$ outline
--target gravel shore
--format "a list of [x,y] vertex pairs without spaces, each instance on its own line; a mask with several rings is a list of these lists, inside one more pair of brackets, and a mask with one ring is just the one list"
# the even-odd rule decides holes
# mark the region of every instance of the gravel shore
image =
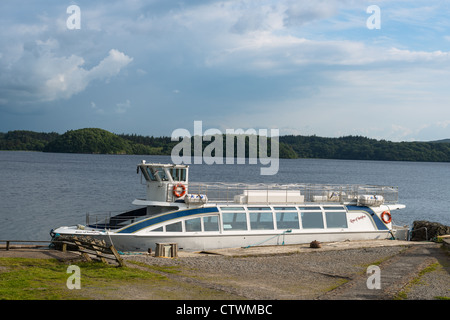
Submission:
[[[263,247],[257,255],[255,251],[242,254],[243,250],[235,250],[233,254],[222,255],[218,254],[198,254],[181,253],[177,259],[165,258],[157,258],[147,255],[137,255],[125,258],[154,266],[174,266],[182,272],[172,276],[181,282],[189,282],[199,286],[228,293],[235,298],[265,300],[318,299],[413,299],[424,300],[450,298],[450,257],[438,244],[404,245],[373,246],[367,245],[353,248],[325,246],[320,249],[300,247],[296,250],[277,254]],[[380,267],[382,290],[368,290],[366,283],[368,276],[366,272],[369,265],[376,265]],[[196,299],[194,291],[192,299]]]

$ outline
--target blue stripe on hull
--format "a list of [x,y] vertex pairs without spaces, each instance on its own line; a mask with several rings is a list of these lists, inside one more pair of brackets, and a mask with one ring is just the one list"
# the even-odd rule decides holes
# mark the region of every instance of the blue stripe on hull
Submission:
[[142,229],[158,223],[178,218],[192,215],[208,213],[219,213],[217,207],[210,207],[208,208],[202,208],[192,209],[177,211],[158,216],[141,221],[135,224],[128,226],[116,233],[133,233],[138,231]]
[[371,208],[363,206],[356,206],[348,205],[347,207],[348,211],[364,211],[370,214],[378,230],[389,230],[388,228],[375,213]]

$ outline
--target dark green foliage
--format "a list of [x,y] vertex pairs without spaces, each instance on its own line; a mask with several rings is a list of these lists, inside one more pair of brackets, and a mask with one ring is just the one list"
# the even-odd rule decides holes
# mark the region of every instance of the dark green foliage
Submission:
[[38,151],[42,151],[45,146],[51,141],[57,138],[59,134],[54,132],[50,133],[43,133],[30,131],[20,130],[16,130],[14,131],[10,131],[6,133],[0,133],[0,150],[17,150]]
[[450,143],[416,142],[394,142],[383,140],[372,139],[360,136],[349,136],[337,138],[326,138],[314,136],[291,136],[280,136],[280,143],[284,143],[292,147],[299,158],[347,159],[356,160],[378,160],[401,161],[409,161],[450,162]]
[[[444,140],[433,142],[394,142],[383,140],[378,140],[360,136],[349,136],[337,138],[327,138],[315,136],[298,136],[288,135],[279,137],[279,158],[312,158],[335,159],[409,161],[450,162],[450,144]],[[171,141],[171,137],[164,137],[142,136],[134,134],[114,134],[98,128],[86,128],[77,130],[71,130],[61,135],[57,133],[41,133],[30,131],[12,131],[5,133],[0,133],[0,150],[20,150],[54,152],[79,153],[128,154],[170,155],[173,147],[180,141]],[[245,137],[246,157],[249,153],[249,137]],[[226,137],[222,135],[223,141],[223,156],[226,156]],[[194,155],[194,138],[191,138],[191,154]],[[203,140],[202,150],[212,142]],[[234,155],[237,155],[237,139],[235,136]],[[267,141],[268,154],[270,155],[271,142]]]
[[70,130],[48,144],[43,151],[49,152],[78,153],[112,153],[125,154],[130,152],[130,145],[110,132],[101,129],[85,128],[87,129]]

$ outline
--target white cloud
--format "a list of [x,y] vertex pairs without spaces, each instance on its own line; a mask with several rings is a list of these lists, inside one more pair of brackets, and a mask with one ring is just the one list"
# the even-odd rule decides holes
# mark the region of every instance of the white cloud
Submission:
[[51,73],[52,75],[45,83],[45,87],[41,99],[45,101],[51,101],[63,98],[68,99],[73,95],[85,90],[89,83],[96,80],[107,80],[116,75],[120,72],[122,68],[129,64],[133,59],[115,49],[111,49],[108,55],[100,63],[89,70],[87,70],[82,67],[85,61],[80,57],[73,55],[67,58],[51,58],[43,62],[52,69]]
[[25,44],[21,56],[8,66],[1,66],[0,87],[0,92],[3,97],[19,105],[23,104],[54,101],[61,99],[67,99],[85,90],[90,83],[97,80],[107,80],[119,74],[121,70],[129,64],[133,59],[116,49],[111,49],[106,57],[95,66],[90,69],[84,68],[85,60],[80,56],[73,54],[69,56],[57,56],[58,42],[53,38],[46,41],[37,40],[33,43]]
[[117,75],[121,70],[123,68],[130,63],[134,59],[115,49],[111,49],[107,57],[101,61],[98,65],[89,70],[87,76],[87,80],[90,81],[98,79],[101,80],[110,78]]
[[284,20],[285,24],[288,26],[304,25],[305,24],[312,21],[325,19],[334,16],[338,11],[338,2],[334,1],[325,1],[322,0],[318,1],[292,1],[288,2],[288,6],[285,12],[286,16]]

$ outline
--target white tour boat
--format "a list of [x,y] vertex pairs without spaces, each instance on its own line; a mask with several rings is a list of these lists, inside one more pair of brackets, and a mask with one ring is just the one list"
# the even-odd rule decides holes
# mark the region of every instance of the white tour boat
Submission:
[[145,251],[155,248],[156,243],[177,243],[179,249],[190,250],[199,250],[266,245],[293,244],[308,243],[313,241],[328,242],[351,240],[385,239],[395,237],[396,230],[392,223],[391,211],[405,208],[403,204],[398,204],[398,188],[389,186],[293,184],[284,185],[267,184],[190,183],[188,179],[188,165],[147,163],[143,161],[136,167],[146,180],[147,195],[145,199],[137,199],[132,202],[139,209],[101,218],[87,215],[85,225],[63,226],[51,231],[53,238],[62,235],[83,235],[101,239],[114,246],[121,251]]

